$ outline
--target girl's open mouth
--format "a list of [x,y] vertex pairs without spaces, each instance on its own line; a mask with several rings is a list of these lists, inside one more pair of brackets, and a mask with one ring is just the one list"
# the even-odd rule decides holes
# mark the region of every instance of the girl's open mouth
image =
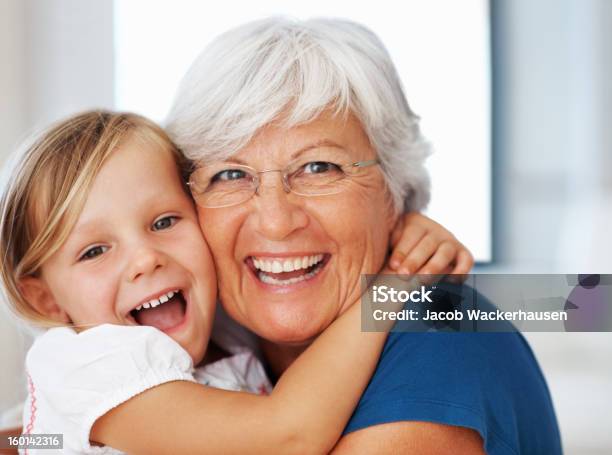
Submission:
[[166,331],[180,325],[185,319],[187,303],[183,295],[182,291],[177,289],[165,293],[138,306],[129,313],[137,323],[141,325],[152,326],[162,331]]

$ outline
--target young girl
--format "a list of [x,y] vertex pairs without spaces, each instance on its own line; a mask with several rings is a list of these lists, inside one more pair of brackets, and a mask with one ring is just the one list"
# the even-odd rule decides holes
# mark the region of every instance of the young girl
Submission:
[[[114,448],[131,453],[327,453],[337,441],[375,367],[386,333],[361,333],[359,305],[353,305],[312,344],[271,389],[261,365],[250,352],[213,362],[205,358],[216,300],[216,275],[211,257],[200,231],[195,210],[184,183],[189,167],[161,129],[144,118],[130,114],[88,112],[62,122],[45,132],[23,155],[2,198],[0,253],[3,258],[1,277],[13,308],[26,320],[51,328],[36,340],[26,359],[29,394],[23,419],[24,434],[63,433],[63,453],[117,453]],[[409,219],[397,248],[410,254],[394,256],[397,268],[410,261],[415,271],[423,264],[434,273],[467,267],[471,260],[462,246],[440,228],[423,228],[422,220]],[[411,234],[413,229],[447,247],[442,261],[436,251],[424,254]],[[201,385],[197,382],[233,390],[229,391]],[[449,244],[455,253],[447,261]],[[337,346],[343,346],[343,355],[337,355]]]

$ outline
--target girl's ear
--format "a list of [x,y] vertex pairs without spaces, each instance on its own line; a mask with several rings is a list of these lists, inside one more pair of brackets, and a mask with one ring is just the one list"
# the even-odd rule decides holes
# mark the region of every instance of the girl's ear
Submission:
[[61,308],[57,304],[50,290],[44,280],[36,277],[29,276],[19,280],[19,289],[27,303],[41,314],[56,322],[65,323],[69,323],[70,319],[67,313]]

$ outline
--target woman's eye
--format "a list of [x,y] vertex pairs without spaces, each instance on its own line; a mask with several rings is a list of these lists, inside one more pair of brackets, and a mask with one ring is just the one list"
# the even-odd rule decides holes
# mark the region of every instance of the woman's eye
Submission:
[[173,226],[178,221],[178,217],[174,216],[167,216],[157,220],[153,223],[152,228],[154,231],[158,231],[167,229]]
[[339,166],[333,163],[324,161],[318,161],[306,163],[303,167],[304,173],[313,174],[317,174],[329,172],[336,172],[340,170]]
[[100,255],[108,251],[109,247],[107,246],[98,245],[90,248],[87,250],[80,256],[79,261],[88,260],[95,258]]
[[220,181],[229,181],[242,179],[248,176],[245,171],[238,169],[228,169],[217,173],[211,178],[211,184]]

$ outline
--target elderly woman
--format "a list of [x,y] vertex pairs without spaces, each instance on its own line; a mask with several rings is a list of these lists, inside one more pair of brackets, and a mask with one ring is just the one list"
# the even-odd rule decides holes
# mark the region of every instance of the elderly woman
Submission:
[[[419,131],[418,120],[408,106],[392,61],[378,38],[362,26],[341,20],[314,20],[303,22],[281,19],[253,22],[224,34],[205,49],[184,78],[168,120],[169,134],[198,166],[189,183],[198,206],[200,222],[217,264],[221,302],[228,316],[255,336],[250,341],[226,320],[219,342],[229,350],[252,341],[258,346],[274,379],[351,303],[360,297],[360,275],[379,272],[386,259],[391,231],[402,211],[423,209],[428,200],[428,177],[423,165],[427,150]],[[426,453],[553,454],[561,452],[558,428],[546,383],[529,347],[519,334],[395,334],[390,336],[374,376],[335,450],[341,453]]]

